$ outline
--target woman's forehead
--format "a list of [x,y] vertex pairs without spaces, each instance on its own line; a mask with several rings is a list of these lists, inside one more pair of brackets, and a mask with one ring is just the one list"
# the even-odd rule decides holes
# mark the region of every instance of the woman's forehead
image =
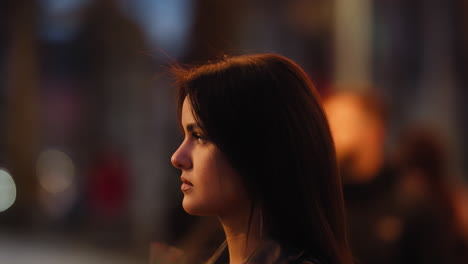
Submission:
[[185,125],[192,123],[196,123],[195,120],[195,118],[193,114],[193,109],[190,100],[186,97],[183,102],[182,106],[181,119],[182,124]]
[[186,97],[183,102],[182,106],[181,117],[181,124],[184,128],[188,128],[188,127],[192,128],[189,130],[192,130],[196,128],[202,129],[202,127],[199,123],[199,121],[193,109],[190,99]]

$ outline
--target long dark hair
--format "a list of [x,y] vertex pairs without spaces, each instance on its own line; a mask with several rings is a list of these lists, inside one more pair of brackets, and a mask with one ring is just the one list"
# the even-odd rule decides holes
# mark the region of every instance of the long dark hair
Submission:
[[268,54],[257,54],[225,58],[220,61],[186,69],[179,67],[174,68],[179,91],[178,96],[179,121],[184,98],[188,98],[192,105],[195,118],[208,137],[223,153],[239,173],[253,201],[261,206],[265,230],[269,237],[282,245],[302,250],[322,257],[332,264],[351,263],[351,256],[347,242],[346,234],[341,181],[338,175],[334,148],[328,124],[320,103],[319,95],[305,72],[294,62],[280,55]]

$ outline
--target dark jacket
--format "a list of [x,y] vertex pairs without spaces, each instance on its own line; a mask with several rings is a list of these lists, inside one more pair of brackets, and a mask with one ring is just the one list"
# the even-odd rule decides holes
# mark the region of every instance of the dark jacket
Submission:
[[[250,257],[245,260],[244,264],[326,264],[328,263],[319,257],[309,253],[302,250],[292,249],[280,246],[278,243],[271,241],[264,243],[261,247],[256,249]],[[227,254],[224,254],[214,263],[219,264],[224,264],[228,263],[228,258]],[[227,253],[225,249],[225,253]]]

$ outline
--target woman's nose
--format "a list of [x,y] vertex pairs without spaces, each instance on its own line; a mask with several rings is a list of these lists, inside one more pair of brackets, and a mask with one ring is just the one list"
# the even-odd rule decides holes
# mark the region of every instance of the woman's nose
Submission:
[[188,151],[184,145],[184,143],[182,143],[179,147],[174,153],[171,158],[171,162],[175,168],[182,169],[187,169],[191,168],[192,164]]

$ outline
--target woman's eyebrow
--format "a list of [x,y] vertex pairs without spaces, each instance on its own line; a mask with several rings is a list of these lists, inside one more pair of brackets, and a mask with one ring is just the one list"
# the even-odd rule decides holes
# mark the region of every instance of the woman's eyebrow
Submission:
[[195,123],[190,123],[186,125],[186,127],[187,131],[192,132],[196,129],[199,128],[197,129],[201,128]]

